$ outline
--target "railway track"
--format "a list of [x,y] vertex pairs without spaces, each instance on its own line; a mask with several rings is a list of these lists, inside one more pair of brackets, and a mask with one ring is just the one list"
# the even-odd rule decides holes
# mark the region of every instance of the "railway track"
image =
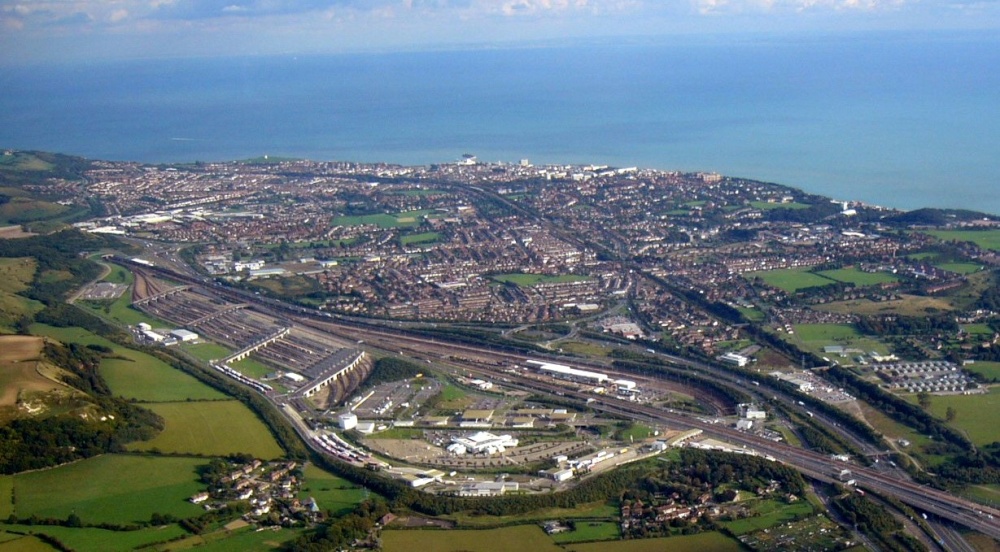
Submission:
[[[822,481],[833,482],[841,468],[849,468],[858,485],[894,497],[911,506],[973,529],[1000,541],[1000,511],[935,489],[857,465],[836,463],[826,455],[781,444],[654,406],[633,403],[610,397],[603,397],[588,407],[609,413],[681,427],[701,429],[706,435],[739,445],[794,467],[809,477]],[[398,350],[398,344],[403,343],[431,355],[471,355],[482,360],[508,360],[522,363],[529,358],[523,354],[493,348],[446,342],[440,339],[431,342],[427,337],[409,335],[402,329],[388,329],[366,321],[332,316],[239,290],[217,286],[197,278],[153,267],[139,266],[127,259],[116,257],[114,262],[149,272],[156,272],[179,282],[201,286],[222,297],[252,304],[255,309],[352,340],[378,340],[385,350]],[[568,396],[584,401],[593,395],[513,374],[502,374],[513,384],[543,392]],[[602,372],[636,379],[634,375],[601,367]],[[496,371],[469,364],[466,369],[498,375]]]

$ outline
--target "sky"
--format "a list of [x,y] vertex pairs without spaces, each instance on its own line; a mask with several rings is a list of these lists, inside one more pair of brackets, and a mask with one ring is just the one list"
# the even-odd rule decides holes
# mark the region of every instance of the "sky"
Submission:
[[103,59],[424,50],[451,48],[511,47],[580,40],[613,40],[734,33],[831,32],[867,30],[907,30],[920,31],[1000,28],[1000,0],[0,0],[0,65],[90,61]]

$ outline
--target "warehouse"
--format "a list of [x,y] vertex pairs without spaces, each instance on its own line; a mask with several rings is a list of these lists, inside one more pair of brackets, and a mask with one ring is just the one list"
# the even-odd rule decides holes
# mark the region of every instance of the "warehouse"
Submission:
[[602,384],[610,378],[605,374],[577,369],[562,365],[537,361],[528,360],[527,363],[536,367],[543,374],[559,378],[595,384]]
[[476,454],[480,453],[493,454],[506,451],[505,449],[518,446],[518,440],[509,435],[496,435],[486,432],[478,432],[466,437],[454,437],[452,440],[453,445],[448,447],[448,450],[456,454],[461,454],[461,449],[465,448],[465,452]]

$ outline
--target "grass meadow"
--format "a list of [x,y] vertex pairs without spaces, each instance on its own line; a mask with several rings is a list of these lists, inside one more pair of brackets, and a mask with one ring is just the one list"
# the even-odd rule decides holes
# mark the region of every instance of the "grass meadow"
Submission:
[[390,214],[378,214],[358,216],[341,216],[334,218],[331,225],[340,226],[376,225],[382,228],[390,228],[411,227],[419,225],[425,217],[434,211],[428,210],[413,211],[400,213],[394,215]]
[[8,533],[0,533],[0,552],[54,552],[57,550],[44,542],[35,536],[27,535],[29,536],[16,535]]
[[205,459],[166,457],[152,457],[125,455],[104,455],[58,467],[2,477],[13,479],[17,517],[24,518],[36,515],[40,517],[64,519],[73,512],[89,523],[126,523],[148,520],[153,513],[170,514],[180,517],[194,516],[202,512],[201,508],[186,501],[191,495],[204,490],[196,472],[197,466],[207,463]]
[[1000,230],[985,230],[981,231],[971,230],[937,230],[924,232],[944,241],[965,241],[972,242],[982,248],[1000,251]]
[[571,274],[552,276],[536,274],[516,273],[508,274],[494,275],[491,279],[503,283],[512,283],[519,286],[525,287],[538,284],[555,283],[566,283],[590,280],[585,276]]
[[787,504],[771,500],[766,500],[753,505],[754,517],[721,523],[728,529],[737,536],[772,527],[795,519],[813,513],[813,506],[805,501]]
[[384,530],[382,534],[382,543],[384,552],[408,552],[412,551],[429,552],[561,552],[565,550],[554,543],[539,526],[531,524],[497,529],[473,530]]
[[737,541],[717,532],[708,532],[694,535],[651,539],[624,540],[607,542],[597,542],[567,545],[562,548],[566,552],[662,552],[666,551],[675,552],[737,552],[743,550]]
[[348,513],[359,503],[370,495],[364,489],[344,479],[323,470],[310,463],[304,470],[305,482],[298,496],[301,499],[314,498],[321,509],[333,511],[336,516]]
[[150,451],[157,448],[160,452],[212,456],[220,456],[235,453],[247,453],[262,459],[276,459],[284,453],[262,421],[241,402],[234,400],[217,401],[152,403],[143,406],[165,418],[165,429],[153,440],[129,444],[131,450]]
[[794,268],[752,272],[745,274],[746,279],[760,278],[767,285],[793,294],[799,290],[814,287],[819,287],[833,284],[833,281],[810,272],[811,267]]
[[826,278],[840,282],[849,283],[859,287],[878,285],[888,283],[898,282],[898,278],[891,274],[884,272],[866,272],[853,268],[840,269],[823,271],[817,273]]
[[81,328],[58,328],[41,324],[34,324],[31,328],[32,334],[48,336],[65,343],[97,344],[112,348],[120,358],[105,358],[101,364],[101,373],[108,383],[113,393],[131,399],[150,402],[210,399],[223,399],[227,396],[194,378],[145,353],[123,347]]
[[576,542],[597,541],[615,540],[619,538],[620,534],[618,522],[600,521],[579,521],[575,522],[576,528],[574,531],[559,533],[551,536],[554,542],[561,544]]
[[[48,535],[58,540],[71,549],[80,552],[126,552],[158,543],[178,538],[189,533],[174,524],[161,527],[155,527],[132,531],[114,531],[96,528],[72,528],[57,526],[38,526],[12,525],[3,527],[13,531]],[[0,552],[4,552],[4,548],[0,547]]]
[[107,358],[102,361],[100,369],[102,374],[115,394],[131,399],[148,402],[158,402],[190,400],[218,400],[227,398],[227,396],[187,374],[178,370],[155,358],[140,352],[120,348],[118,353],[130,359]]
[[889,353],[886,345],[874,339],[862,336],[854,327],[848,324],[801,324],[793,326],[795,333],[791,335],[784,334],[785,339],[803,348],[824,356],[823,347],[827,345],[842,345],[846,347],[858,349],[867,353],[874,350],[884,354]]
[[937,418],[945,419],[948,407],[952,407],[956,413],[956,418],[949,424],[965,432],[972,441],[979,447],[1000,440],[1000,435],[995,428],[1000,427],[1000,388],[993,387],[987,394],[967,395],[936,395],[932,397],[930,410]]
[[966,370],[977,373],[983,376],[988,380],[993,381],[1000,381],[1000,362],[981,361],[977,361],[973,364],[967,365],[963,367]]

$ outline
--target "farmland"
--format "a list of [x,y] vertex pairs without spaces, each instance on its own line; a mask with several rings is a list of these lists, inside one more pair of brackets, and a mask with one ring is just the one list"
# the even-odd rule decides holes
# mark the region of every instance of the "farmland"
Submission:
[[421,531],[385,530],[382,535],[383,549],[387,552],[405,552],[413,550],[424,552],[523,552],[529,550],[533,552],[560,552],[565,550],[558,546],[536,525],[522,525],[500,529],[477,530]]
[[576,530],[568,532],[558,533],[551,536],[556,543],[562,544],[574,542],[579,542],[603,540],[614,540],[618,538],[620,534],[619,528],[617,522],[600,521],[581,521],[575,523]]
[[169,453],[180,453],[212,456],[236,453],[247,453],[263,459],[279,458],[283,453],[266,426],[243,404],[235,400],[163,403],[152,403],[145,406],[165,419],[165,430],[152,440],[130,445],[130,449],[148,451],[155,449]]
[[951,424],[965,433],[978,446],[986,445],[997,441],[996,429],[1000,424],[1000,388],[992,388],[988,393],[975,395],[953,395],[933,396],[931,403],[931,412],[940,419],[945,419],[948,408],[953,408],[957,415]]
[[[43,526],[9,525],[4,528],[13,531],[48,535],[55,538],[73,550],[84,552],[126,552],[141,547],[177,538],[188,533],[176,525],[149,528],[133,531],[114,531],[96,528],[71,528],[59,526]],[[4,552],[4,548],[0,546],[0,552]]]
[[51,552],[57,550],[46,544],[36,536],[25,536],[15,535],[8,533],[0,533],[0,552]]
[[674,552],[701,552],[708,551],[717,552],[738,551],[742,550],[738,542],[717,532],[709,532],[687,536],[678,536],[666,538],[630,540],[625,541],[599,542],[571,545],[563,548],[568,552],[660,552],[667,550]]
[[16,515],[23,519],[35,514],[40,517],[64,519],[75,511],[85,522],[98,523],[104,522],[122,524],[149,519],[156,512],[184,517],[200,514],[201,508],[187,502],[187,498],[203,489],[195,471],[197,466],[206,463],[204,459],[152,457],[117,455],[104,455],[60,467],[3,477],[12,479],[17,499]]
[[141,401],[156,402],[185,400],[222,399],[226,396],[191,376],[179,371],[159,360],[143,353],[129,350],[120,350],[119,354],[127,358],[106,358],[101,363],[101,372],[115,394]]

